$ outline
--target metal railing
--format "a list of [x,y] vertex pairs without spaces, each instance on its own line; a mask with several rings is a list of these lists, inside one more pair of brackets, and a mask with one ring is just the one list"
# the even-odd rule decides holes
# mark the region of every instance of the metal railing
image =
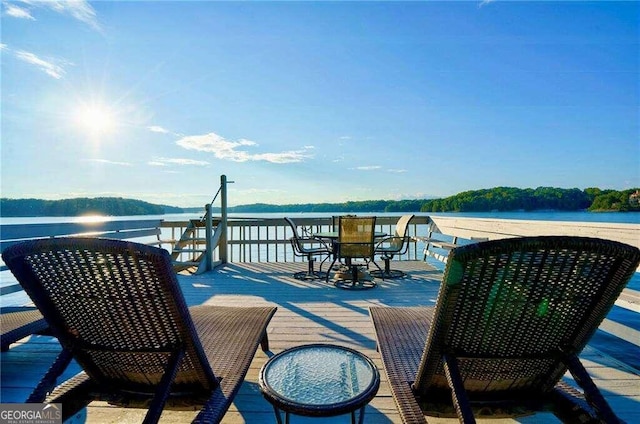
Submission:
[[[233,262],[295,262],[305,260],[294,254],[290,239],[294,234],[284,218],[251,218],[230,218],[227,223],[227,235],[228,261]],[[406,253],[396,259],[400,260],[417,259],[422,257],[421,243],[414,236],[427,233],[430,219],[426,216],[421,217],[414,217],[409,226],[408,235],[413,238]],[[332,217],[305,217],[293,219],[295,223],[304,233],[311,234],[333,230]],[[395,225],[400,216],[377,217],[376,224],[376,231],[391,235],[395,234]]]

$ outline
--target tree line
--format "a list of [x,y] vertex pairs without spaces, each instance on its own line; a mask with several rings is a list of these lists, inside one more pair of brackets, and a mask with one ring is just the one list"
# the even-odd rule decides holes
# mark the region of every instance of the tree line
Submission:
[[4,198],[0,199],[0,216],[7,217],[63,216],[76,216],[93,214],[100,215],[117,216],[140,215],[159,215],[167,213],[182,213],[182,208],[164,205],[153,204],[139,200],[110,197],[99,197],[97,198],[79,198],[56,200],[30,199],[14,199]]
[[522,189],[511,187],[495,187],[497,188],[465,191],[449,197],[436,199],[420,199],[395,201],[389,200],[352,201],[340,203],[294,204],[281,205],[271,204],[259,204],[243,205],[230,208],[230,212],[261,212],[268,213],[291,212],[324,213],[333,212],[464,212],[557,210],[564,211],[640,211],[638,203],[634,203],[631,194],[638,192],[638,188],[621,191],[590,188],[583,190],[575,188],[568,189],[544,187]]
[[424,212],[470,212],[501,211],[513,211],[522,210],[526,211],[545,210],[574,211],[582,210],[595,211],[640,211],[639,207],[632,194],[637,193],[639,189],[632,189],[620,191],[612,190],[602,190],[598,188],[589,188],[582,190],[575,188],[567,189],[544,187],[522,189],[510,187],[497,187],[491,189],[467,191],[442,199],[434,199],[424,202],[420,210]]
[[[283,205],[260,203],[230,207],[228,211],[238,213],[276,213],[295,212],[318,213],[349,212],[461,212],[557,210],[562,211],[640,211],[640,189],[635,188],[621,191],[590,188],[582,190],[575,188],[568,189],[544,187],[522,189],[511,187],[495,187],[497,188],[465,191],[449,197],[435,199],[350,201],[338,203],[293,204]],[[119,216],[132,215],[159,215],[169,213],[202,212],[203,208],[183,208],[165,205],[158,205],[138,200],[120,198],[102,197],[100,198],[82,198],[58,200],[24,199],[0,199],[0,216],[7,217],[52,216],[74,216],[92,214]],[[214,212],[219,212],[219,208],[213,208]]]

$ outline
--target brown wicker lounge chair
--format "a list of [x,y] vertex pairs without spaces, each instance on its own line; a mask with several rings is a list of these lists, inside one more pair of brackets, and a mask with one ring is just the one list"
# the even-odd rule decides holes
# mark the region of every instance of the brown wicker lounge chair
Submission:
[[[26,402],[62,402],[63,418],[71,416],[84,407],[92,400],[101,399],[117,405],[149,408],[144,422],[157,422],[165,406],[202,405],[195,422],[220,422],[241,384],[260,342],[264,351],[268,349],[266,327],[277,308],[271,307],[234,307],[202,306],[187,308],[167,251],[131,242],[90,238],[62,238],[27,242],[9,248],[2,253],[3,259],[49,323],[52,332],[64,347],[54,364]],[[85,370],[47,393],[72,358]]]
[[[456,248],[451,251],[435,308],[425,307],[408,308],[372,307],[370,312],[376,331],[378,346],[396,403],[404,423],[425,423],[425,417],[445,405],[452,406],[462,423],[475,423],[473,415],[489,404],[496,408],[527,406],[530,410],[548,409],[565,421],[586,422],[595,418],[605,422],[619,422],[580,362],[578,356],[616,300],[640,263],[640,252],[637,248],[616,242],[589,238],[548,236],[490,241]],[[560,381],[568,369],[585,393],[584,397]]]
[[21,339],[34,334],[48,334],[48,324],[36,307],[20,307],[3,307],[0,311],[0,323],[1,335],[0,339],[1,351],[4,352],[8,350],[11,344]]

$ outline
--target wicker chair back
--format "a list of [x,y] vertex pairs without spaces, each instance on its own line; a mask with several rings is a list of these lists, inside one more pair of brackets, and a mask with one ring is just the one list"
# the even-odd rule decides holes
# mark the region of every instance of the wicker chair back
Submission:
[[496,240],[455,248],[450,253],[414,388],[422,394],[435,390],[450,391],[442,359],[445,354],[456,358],[465,390],[471,398],[495,396],[502,399],[530,393],[548,393],[568,369],[568,361],[580,353],[608,312],[636,269],[640,260],[640,252],[637,248],[608,240],[558,236],[543,236]]
[[52,332],[82,367],[93,381],[102,386],[126,392],[154,393],[174,357],[182,355],[172,386],[174,391],[209,392],[217,387],[218,383],[205,356],[166,250],[125,241],[90,238],[58,238],[26,242],[11,247],[3,252],[4,260],[48,322]]

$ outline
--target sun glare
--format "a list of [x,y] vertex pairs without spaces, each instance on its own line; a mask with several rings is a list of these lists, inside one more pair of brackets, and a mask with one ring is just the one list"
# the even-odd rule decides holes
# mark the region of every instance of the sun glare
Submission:
[[108,219],[107,218],[107,217],[101,215],[95,214],[87,214],[89,215],[84,215],[76,217],[75,222],[86,223],[99,223],[103,222]]
[[106,133],[112,130],[115,124],[113,116],[110,110],[103,106],[89,105],[91,106],[83,106],[79,108],[75,116],[77,124],[82,128],[94,134],[99,134]]

